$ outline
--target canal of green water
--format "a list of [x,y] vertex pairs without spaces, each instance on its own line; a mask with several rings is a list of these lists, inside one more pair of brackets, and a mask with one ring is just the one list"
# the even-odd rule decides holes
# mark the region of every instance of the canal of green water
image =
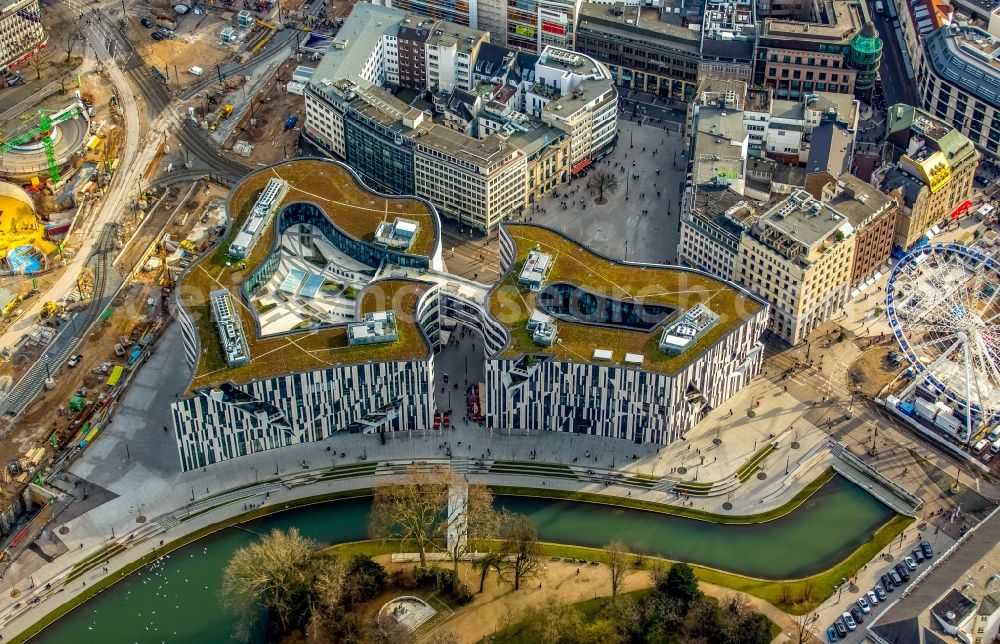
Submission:
[[[837,475],[794,512],[770,523],[750,525],[719,525],[660,514],[596,504],[518,497],[499,497],[496,502],[509,510],[531,516],[543,541],[599,547],[618,537],[631,549],[753,576],[780,579],[806,576],[832,567],[869,539],[871,535],[894,515],[890,509],[847,480]],[[178,550],[159,563],[136,572],[56,622],[31,641],[58,644],[69,642],[225,642],[233,634],[234,618],[222,608],[218,592],[223,569],[232,553],[271,529],[296,527],[306,536],[327,544],[366,539],[370,503],[367,498],[332,502],[289,510],[221,531]]]

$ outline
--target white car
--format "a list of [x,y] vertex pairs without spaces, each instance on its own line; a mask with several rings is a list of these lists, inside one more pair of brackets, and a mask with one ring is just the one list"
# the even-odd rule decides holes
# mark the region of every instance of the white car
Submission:
[[865,597],[859,597],[856,603],[863,613],[867,614],[871,612],[871,608],[867,601],[866,601]]
[[917,565],[914,559],[907,555],[904,559],[905,565],[911,570],[917,570]]
[[873,606],[879,603],[879,599],[874,591],[868,591],[866,594],[866,599],[870,606]]

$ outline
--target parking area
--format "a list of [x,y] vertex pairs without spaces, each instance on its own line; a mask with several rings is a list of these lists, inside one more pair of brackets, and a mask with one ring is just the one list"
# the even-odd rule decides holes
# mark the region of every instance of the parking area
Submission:
[[[919,523],[905,531],[851,579],[845,580],[840,590],[817,609],[810,628],[822,641],[834,641],[846,644],[858,644],[865,641],[867,626],[898,599],[900,594],[926,570],[934,559],[951,546],[953,540],[946,534],[924,523]],[[881,580],[882,575],[899,574],[895,569],[900,565],[910,577],[888,592]],[[862,623],[855,623],[855,629],[849,631],[843,614],[853,612],[860,615]],[[933,557],[920,559],[912,552],[919,549],[922,541],[930,548]],[[862,597],[870,610],[866,614],[857,601]],[[827,629],[834,625],[837,639],[830,638]],[[869,591],[876,595],[877,603],[872,604],[867,595]],[[836,628],[838,621],[844,634],[840,635]],[[877,593],[876,588],[880,588],[884,599]]]

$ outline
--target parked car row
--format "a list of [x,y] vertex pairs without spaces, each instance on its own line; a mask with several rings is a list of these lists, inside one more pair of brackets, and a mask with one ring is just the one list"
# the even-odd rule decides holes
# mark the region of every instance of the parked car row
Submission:
[[887,599],[889,593],[910,580],[910,573],[916,570],[920,563],[933,557],[933,549],[927,541],[922,541],[913,551],[885,573],[881,575],[880,584],[865,593],[827,629],[827,636],[830,643],[846,637],[851,632],[864,622],[865,616],[871,612],[873,606]]

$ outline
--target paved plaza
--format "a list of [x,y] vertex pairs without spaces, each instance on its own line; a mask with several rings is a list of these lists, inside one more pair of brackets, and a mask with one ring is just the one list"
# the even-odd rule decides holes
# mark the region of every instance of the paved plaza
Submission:
[[[566,234],[596,251],[612,258],[640,262],[669,263],[676,261],[676,251],[679,240],[679,210],[685,162],[680,152],[682,139],[679,133],[648,125],[639,125],[633,121],[621,120],[619,124],[619,139],[613,153],[588,168],[588,175],[576,178],[540,202],[534,210],[524,214],[522,221],[547,225]],[[588,176],[596,171],[609,171],[618,176],[620,187],[614,194],[606,194],[607,203],[598,206],[586,186]]]

